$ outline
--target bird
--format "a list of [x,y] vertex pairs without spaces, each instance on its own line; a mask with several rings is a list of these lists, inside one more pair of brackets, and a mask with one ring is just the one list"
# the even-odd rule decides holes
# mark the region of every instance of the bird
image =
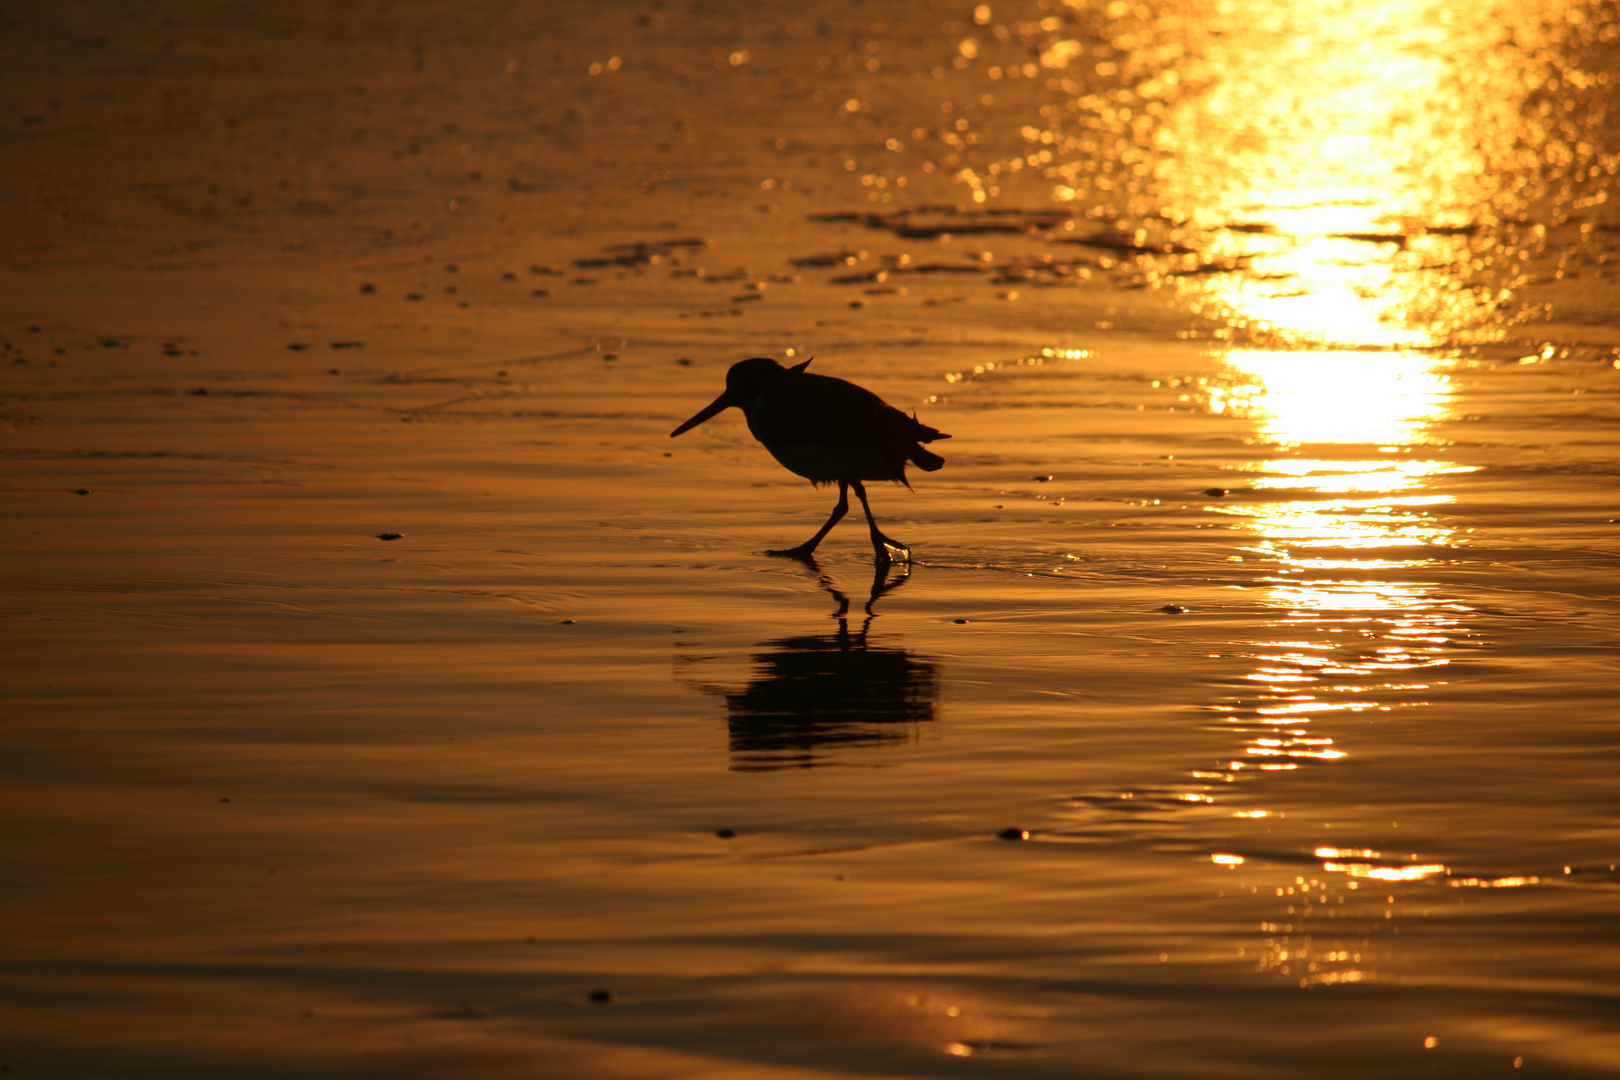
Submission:
[[848,490],[853,489],[864,509],[877,562],[887,566],[891,548],[910,559],[910,548],[882,533],[873,516],[862,481],[893,481],[911,487],[904,471],[909,462],[928,472],[939,470],[946,462],[921,444],[951,437],[884,402],[879,396],[849,381],[805,371],[813,357],[788,368],[772,358],[755,357],[734,363],[727,372],[725,392],[670,433],[673,439],[735,405],[743,411],[750,431],[780,464],[818,487],[836,482],[840,496],[828,520],[809,540],[795,547],[766,553],[809,561],[818,545],[848,511]]

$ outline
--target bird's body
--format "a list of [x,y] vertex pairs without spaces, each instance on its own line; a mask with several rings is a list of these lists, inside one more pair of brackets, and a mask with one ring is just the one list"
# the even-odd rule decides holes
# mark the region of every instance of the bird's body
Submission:
[[926,470],[938,469],[944,461],[921,447],[921,442],[947,437],[882,401],[877,395],[845,380],[794,369],[778,369],[782,374],[756,389],[743,407],[750,431],[783,466],[817,484],[856,480],[885,480],[906,483],[904,469],[910,459]]
[[881,534],[872,518],[862,481],[887,480],[908,485],[904,470],[908,461],[929,472],[939,469],[945,462],[920,444],[950,437],[891,406],[876,395],[848,381],[804,371],[809,361],[789,369],[766,357],[740,361],[728,371],[726,392],[672,433],[675,437],[733,406],[743,409],[750,431],[782,466],[816,484],[838,483],[841,497],[830,519],[812,540],[796,548],[774,553],[808,558],[822,539],[847,511],[847,489],[853,486],[865,509],[879,561],[888,561],[886,545],[908,552],[906,547]]

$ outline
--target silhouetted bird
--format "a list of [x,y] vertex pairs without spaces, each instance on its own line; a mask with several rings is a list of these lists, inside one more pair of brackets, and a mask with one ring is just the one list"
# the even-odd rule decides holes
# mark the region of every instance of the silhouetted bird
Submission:
[[920,444],[951,437],[906,415],[874,394],[845,380],[805,372],[809,360],[788,369],[769,358],[754,358],[735,363],[727,373],[725,392],[670,434],[674,438],[734,405],[744,411],[750,431],[784,467],[818,485],[837,482],[840,495],[829,519],[813,537],[797,547],[768,553],[807,559],[848,509],[848,488],[853,488],[865,511],[876,556],[881,564],[890,561],[888,546],[910,555],[907,546],[882,534],[873,519],[862,480],[889,480],[910,486],[904,471],[908,460],[927,472],[940,469],[945,461]]

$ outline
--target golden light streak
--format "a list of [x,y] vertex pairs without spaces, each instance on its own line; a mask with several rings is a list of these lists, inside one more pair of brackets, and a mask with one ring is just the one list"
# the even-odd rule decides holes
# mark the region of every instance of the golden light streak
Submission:
[[1447,867],[1442,864],[1417,864],[1402,866],[1377,866],[1363,862],[1348,863],[1329,861],[1324,863],[1323,870],[1348,874],[1352,877],[1386,881],[1412,881],[1447,872]]

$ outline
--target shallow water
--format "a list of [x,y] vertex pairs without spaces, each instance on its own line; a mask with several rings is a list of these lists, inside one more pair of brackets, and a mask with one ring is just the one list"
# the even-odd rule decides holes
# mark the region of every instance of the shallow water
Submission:
[[[16,1076],[1341,1076],[1620,1075],[1616,658],[1620,326],[1613,317],[1616,20],[1610,7],[1251,3],[1211,5],[503,6],[22,6],[6,17],[4,421],[6,776],[2,1063]],[[875,574],[864,528],[845,522],[810,567],[762,554],[810,535],[834,501],[777,467],[732,413],[669,440],[747,355],[813,360],[950,432],[944,470],[871,491],[876,515],[915,557]]]

